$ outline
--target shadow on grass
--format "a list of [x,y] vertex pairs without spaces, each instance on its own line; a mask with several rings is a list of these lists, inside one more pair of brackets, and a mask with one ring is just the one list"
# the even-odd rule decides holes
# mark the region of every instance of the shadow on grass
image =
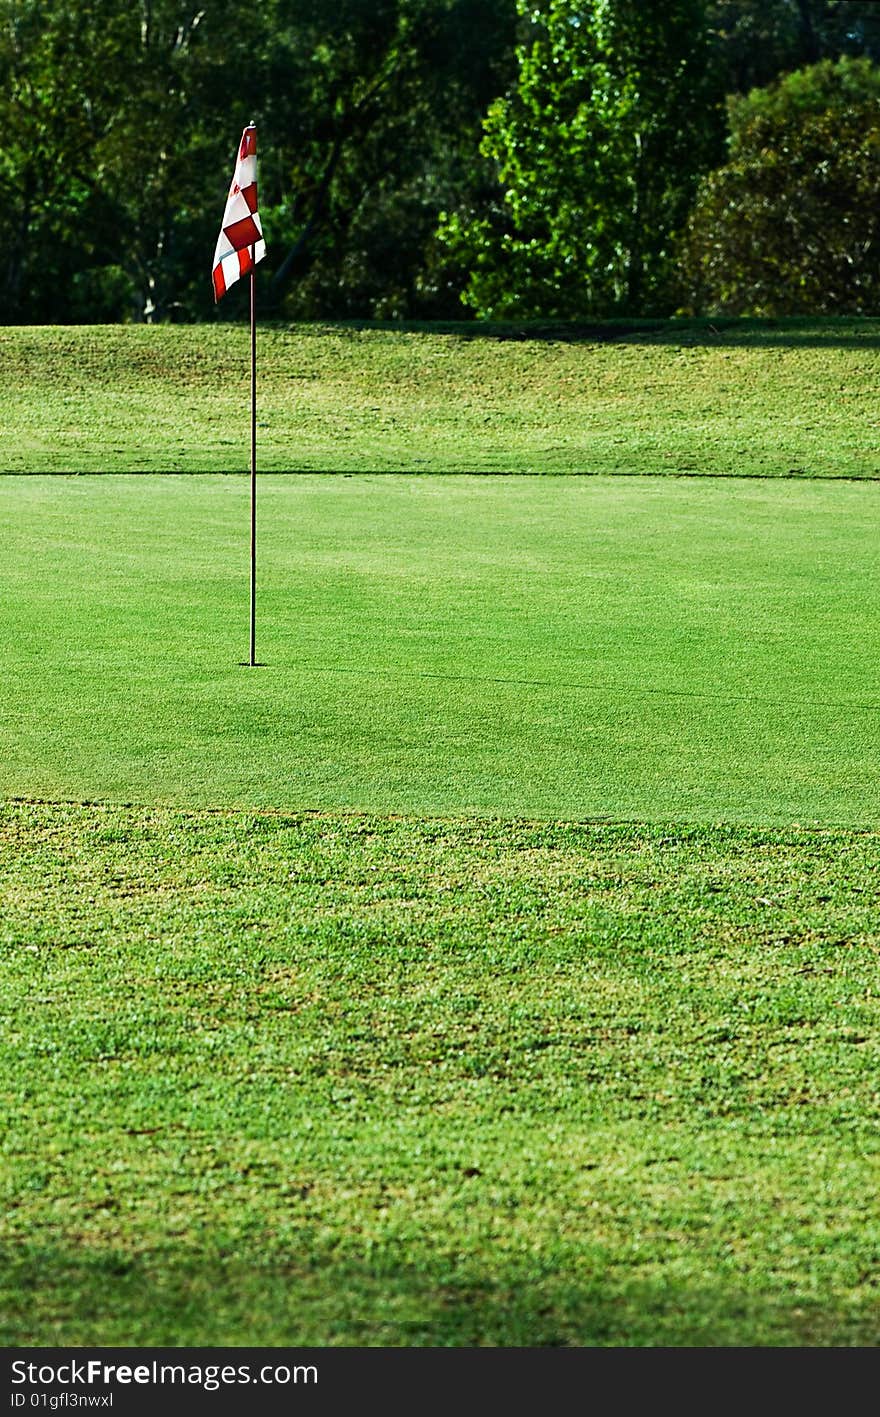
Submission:
[[[703,318],[627,319],[590,322],[578,321],[481,321],[436,322],[348,321],[328,326],[312,326],[317,335],[321,329],[331,329],[336,333],[357,335],[371,331],[454,336],[463,341],[479,340],[582,344],[603,343],[684,347],[827,348],[880,349],[880,319],[869,317],[796,317],[759,319],[740,317]],[[310,327],[294,326],[286,328],[307,332]]]
[[[261,481],[278,477],[301,478],[406,478],[481,479],[495,481],[604,479],[677,480],[771,482],[781,481],[871,483],[880,482],[880,471],[848,472],[813,472],[807,469],[786,467],[783,461],[777,470],[704,470],[686,463],[664,469],[571,467],[563,469],[450,469],[404,466],[391,468],[335,467],[268,467],[257,472]],[[247,481],[250,472],[239,468],[123,468],[66,467],[62,468],[41,468],[35,471],[0,471],[0,477],[85,478],[148,478],[235,477]]]
[[581,1278],[535,1261],[530,1270],[503,1261],[477,1274],[473,1257],[464,1264],[429,1250],[415,1264],[386,1250],[376,1264],[301,1250],[284,1257],[237,1244],[208,1254],[183,1246],[133,1257],[111,1249],[30,1248],[1,1256],[5,1280],[0,1293],[0,1341],[6,1346],[138,1346],[155,1347],[244,1346],[480,1347],[687,1346],[875,1346],[880,1336],[878,1313],[849,1304],[799,1298],[784,1284],[775,1295],[710,1274],[702,1285],[680,1283],[656,1264],[648,1281],[625,1268]]

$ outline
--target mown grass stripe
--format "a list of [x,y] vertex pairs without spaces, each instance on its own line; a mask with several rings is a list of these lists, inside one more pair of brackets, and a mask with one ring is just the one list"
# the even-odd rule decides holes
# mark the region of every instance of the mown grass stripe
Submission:
[[0,576],[0,630],[11,654],[0,696],[0,790],[9,795],[236,806],[370,809],[427,814],[759,822],[807,821],[873,825],[880,819],[877,702],[880,649],[880,570],[876,534],[880,510],[876,485],[601,479],[278,478],[262,490],[257,672],[240,669],[247,645],[247,490],[244,478],[5,479],[0,484],[6,538]]

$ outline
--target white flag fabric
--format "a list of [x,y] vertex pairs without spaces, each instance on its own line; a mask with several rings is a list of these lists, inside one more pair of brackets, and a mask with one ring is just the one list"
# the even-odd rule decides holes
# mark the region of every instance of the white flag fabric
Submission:
[[212,274],[216,303],[239,278],[254,269],[255,264],[265,256],[266,248],[258,211],[257,188],[256,128],[252,123],[243,130],[221,228],[216,247]]

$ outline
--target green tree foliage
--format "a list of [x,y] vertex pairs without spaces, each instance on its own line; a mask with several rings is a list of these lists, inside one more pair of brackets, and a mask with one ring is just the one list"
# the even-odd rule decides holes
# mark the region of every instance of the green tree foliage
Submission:
[[371,314],[381,317],[451,313],[457,308],[457,291],[450,292],[435,238],[438,212],[452,194],[467,190],[479,140],[481,114],[508,78],[512,66],[515,19],[513,0],[338,0],[331,9],[324,0],[281,0],[266,95],[272,130],[284,135],[277,161],[277,204],[268,215],[284,252],[273,287],[284,312],[298,316]]
[[[251,118],[260,124],[261,208],[270,244],[263,298],[277,311],[300,315],[432,313],[455,302],[433,257],[438,213],[453,191],[466,190],[482,112],[507,78],[513,50],[514,0],[324,0],[70,0],[0,0],[0,123],[6,138],[0,158],[0,237],[9,256],[0,283],[0,320],[200,318],[211,315],[210,262],[239,132]],[[225,300],[222,314],[233,313],[241,290]]]
[[727,92],[745,93],[756,87],[765,86],[782,74],[826,59],[867,56],[880,61],[880,9],[875,0],[710,0],[708,7],[709,27],[724,70]]
[[77,298],[72,284],[86,263],[102,260],[101,230],[114,219],[99,184],[92,156],[95,139],[114,100],[101,47],[84,47],[84,32],[93,28],[113,47],[113,22],[100,0],[92,4],[61,6],[49,26],[40,3],[6,4],[0,36],[0,124],[4,136],[0,149],[0,236],[6,256],[0,276],[0,312],[39,321],[52,309],[52,289],[66,288],[69,300]]
[[520,12],[533,31],[518,52],[519,73],[515,88],[489,108],[481,150],[496,167],[500,192],[493,212],[459,210],[448,217],[443,228],[446,242],[470,271],[464,298],[481,316],[563,317],[663,310],[669,306],[675,235],[686,218],[698,177],[721,153],[720,90],[712,72],[702,0],[520,0]]
[[789,75],[777,83],[730,101],[730,161],[704,181],[686,236],[685,258],[691,310],[764,316],[817,313],[856,314],[876,311],[880,305],[880,69],[865,58],[825,61]]
[[[0,122],[8,140],[0,157],[0,238],[13,255],[0,290],[0,317],[10,320],[161,318],[173,312],[193,289],[195,272],[203,289],[220,213],[224,180],[228,183],[237,123],[247,121],[250,98],[242,27],[247,9],[239,0],[211,0],[211,33],[205,12],[191,0],[4,0],[0,10]],[[228,93],[230,69],[240,69],[245,77]],[[219,35],[225,36],[221,63]]]
[[[7,257],[0,275],[0,321],[209,319],[215,314],[208,270],[239,131],[251,118],[260,125],[261,208],[270,244],[259,295],[265,311],[292,317],[447,317],[461,313],[460,291],[477,312],[576,315],[670,308],[673,297],[675,236],[693,196],[697,174],[724,158],[717,121],[725,92],[742,92],[817,58],[868,55],[880,60],[880,5],[855,0],[509,0],[184,0],[0,0],[0,237]],[[247,301],[244,287],[235,287],[218,311],[226,319]],[[437,236],[440,212],[452,214]]]

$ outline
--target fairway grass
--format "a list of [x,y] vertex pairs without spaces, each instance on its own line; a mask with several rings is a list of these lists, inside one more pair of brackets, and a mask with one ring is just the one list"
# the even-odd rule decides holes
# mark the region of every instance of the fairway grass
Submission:
[[[591,327],[461,324],[412,327],[315,326],[269,327],[259,330],[258,465],[267,471],[663,474],[853,477],[880,477],[880,402],[876,377],[880,319],[645,321]],[[249,349],[246,325],[4,328],[0,335],[0,472],[230,472],[247,467]]]
[[877,1185],[880,1040],[877,973],[880,840],[876,832],[647,828],[9,804],[0,809],[3,1103],[0,1340],[7,1345],[618,1345],[875,1346],[880,1340]]
[[7,652],[0,707],[0,792],[9,797],[571,819],[877,825],[880,820],[880,486],[874,483],[608,478],[274,477],[261,485],[257,669],[247,670],[247,481],[241,477],[0,478],[4,552],[0,573],[0,631]]

